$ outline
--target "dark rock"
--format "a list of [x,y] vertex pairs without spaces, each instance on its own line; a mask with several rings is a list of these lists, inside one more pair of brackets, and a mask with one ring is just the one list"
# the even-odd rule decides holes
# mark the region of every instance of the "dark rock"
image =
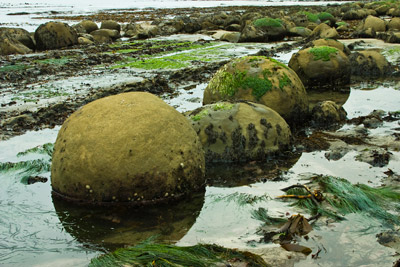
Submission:
[[56,22],[49,22],[39,26],[35,32],[35,36],[36,44],[38,50],[45,50],[62,48],[78,44],[78,36],[75,30],[66,23]]

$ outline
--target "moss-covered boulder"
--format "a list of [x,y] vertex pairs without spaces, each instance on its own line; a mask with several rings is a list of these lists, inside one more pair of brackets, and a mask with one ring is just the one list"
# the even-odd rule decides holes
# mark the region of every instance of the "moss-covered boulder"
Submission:
[[384,77],[389,75],[394,71],[393,67],[383,55],[379,52],[375,50],[364,50],[362,51],[358,51],[351,54],[349,58],[351,65],[351,71],[352,75],[360,76],[365,78],[372,77],[370,78]]
[[187,115],[197,133],[204,148],[206,160],[208,162],[241,162],[257,160],[262,160],[276,153],[287,150],[291,141],[291,133],[288,125],[282,117],[275,111],[263,105],[250,102],[245,101],[236,103],[222,102],[206,105],[191,112]]
[[287,34],[287,31],[283,21],[281,19],[277,19],[266,17],[260,18],[252,21],[248,21],[242,31],[239,42],[266,42],[282,40]]
[[293,69],[298,75],[303,83],[307,87],[327,87],[331,88],[333,86],[347,84],[350,82],[350,63],[348,57],[341,51],[335,47],[327,46],[318,46],[301,50],[297,53],[293,54],[289,62],[289,67]]
[[271,58],[260,56],[248,56],[231,61],[222,67],[213,77],[206,88],[204,94],[203,103],[208,104],[224,100],[247,100],[263,104],[271,108],[280,114],[284,118],[290,122],[295,121],[299,122],[304,119],[308,111],[308,103],[306,91],[301,81],[295,72],[282,63]]
[[333,47],[338,49],[348,55],[350,54],[350,49],[342,43],[339,41],[333,39],[329,39],[325,38],[326,39],[318,39],[311,42],[306,45],[305,48],[312,47],[317,47],[324,46]]
[[55,146],[53,156],[51,173],[52,187],[55,195],[66,199],[91,203],[110,203],[115,202],[135,205],[150,204],[180,197],[202,187],[204,182],[204,153],[197,135],[185,117],[157,97],[148,93],[135,92],[108,97],[89,103],[71,115],[65,122],[59,132]]
[[37,28],[35,32],[34,37],[36,41],[36,45],[38,50],[43,50],[56,49],[70,46],[78,44],[78,36],[75,30],[66,23],[51,21],[41,25]]

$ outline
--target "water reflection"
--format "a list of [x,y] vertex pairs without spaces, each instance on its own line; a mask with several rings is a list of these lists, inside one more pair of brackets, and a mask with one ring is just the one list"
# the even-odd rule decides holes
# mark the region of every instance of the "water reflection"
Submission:
[[313,110],[312,109],[318,102],[327,101],[329,100],[334,102],[339,105],[343,105],[348,99],[350,95],[350,85],[346,85],[348,86],[343,86],[334,90],[325,90],[321,91],[313,90],[309,90],[308,89],[307,94],[309,101],[309,110]]
[[177,203],[159,205],[155,207],[134,208],[128,207],[88,207],[76,205],[57,198],[53,196],[53,203],[58,216],[65,230],[80,242],[90,247],[95,247],[99,249],[111,250],[129,245],[133,245],[141,242],[151,237],[156,237],[156,242],[168,243],[172,243],[176,242],[186,234],[195,222],[198,215],[203,207],[204,199],[204,192],[193,194],[190,198],[182,200]]
[[260,162],[255,161],[246,163],[226,163],[210,164],[207,166],[206,173],[207,184],[216,187],[234,187],[248,185],[256,182],[275,181],[279,181],[283,179],[282,176],[293,166],[294,166],[300,157],[302,153],[290,153],[289,155],[273,158]]

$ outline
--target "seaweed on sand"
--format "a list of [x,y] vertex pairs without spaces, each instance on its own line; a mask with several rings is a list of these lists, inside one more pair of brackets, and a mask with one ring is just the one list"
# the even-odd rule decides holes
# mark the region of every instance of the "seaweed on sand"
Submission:
[[113,252],[95,258],[91,260],[90,267],[105,266],[196,266],[200,267],[215,266],[219,263],[223,263],[227,264],[234,261],[239,261],[247,263],[247,266],[270,266],[260,257],[248,252],[242,252],[235,250],[225,248],[215,245],[211,245],[199,244],[194,246],[184,247],[180,247],[172,245],[158,244],[146,241],[136,246],[127,248],[120,248]]

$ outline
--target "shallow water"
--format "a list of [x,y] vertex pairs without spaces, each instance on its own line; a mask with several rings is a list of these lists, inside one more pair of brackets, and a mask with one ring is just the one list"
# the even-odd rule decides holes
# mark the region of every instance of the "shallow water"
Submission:
[[[300,182],[311,174],[323,174],[346,178],[353,183],[363,183],[376,186],[385,181],[386,176],[383,172],[389,168],[398,173],[400,172],[400,152],[393,152],[393,157],[387,166],[380,168],[356,160],[357,152],[351,151],[337,161],[329,160],[325,157],[325,151],[302,153],[298,159],[291,160],[291,166],[285,166],[285,172],[281,174],[279,181],[248,182],[241,180],[242,173],[235,171],[225,172],[224,180],[230,177],[240,182],[234,184],[216,183],[207,187],[205,194],[181,205],[132,213],[127,217],[125,212],[88,210],[52,201],[50,182],[25,185],[20,182],[23,172],[0,172],[1,187],[0,192],[0,265],[11,266],[85,266],[94,257],[107,249],[111,249],[133,241],[138,242],[156,234],[161,235],[160,241],[178,241],[177,245],[192,245],[199,242],[214,243],[235,248],[269,247],[277,245],[257,243],[261,236],[256,233],[262,223],[252,217],[252,212],[260,207],[267,208],[271,216],[286,216],[299,213],[298,209],[291,207],[287,203],[272,198],[282,194],[281,188]],[[394,250],[377,244],[375,235],[387,229],[379,221],[359,215],[347,215],[348,221],[317,227],[311,232],[309,241],[302,240],[300,244],[310,247],[315,254],[318,249],[322,249],[318,260],[313,260],[309,255],[305,261],[298,262],[295,266],[373,266],[377,264],[390,267],[393,260]],[[398,110],[399,91],[395,81],[377,86],[365,83],[353,85],[344,106],[350,118],[368,114],[373,110],[378,108],[388,111]],[[15,162],[36,159],[50,160],[48,156],[33,153],[18,158],[17,153],[36,146],[55,141],[59,127],[55,128],[32,132],[0,142],[0,162]],[[180,96],[171,99],[169,103],[182,111],[194,108],[200,105],[205,84],[199,84],[183,92]],[[390,134],[399,122],[386,123],[380,128],[370,130],[373,135]],[[252,204],[244,204],[237,200],[240,194],[255,196],[270,196]],[[356,126],[346,124],[339,131],[348,130]],[[209,176],[218,176],[218,171],[209,170]],[[50,172],[36,174],[50,179]]]

